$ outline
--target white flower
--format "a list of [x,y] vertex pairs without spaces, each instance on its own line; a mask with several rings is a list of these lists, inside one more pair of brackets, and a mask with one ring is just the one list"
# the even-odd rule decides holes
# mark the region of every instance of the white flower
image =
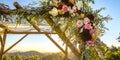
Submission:
[[90,19],[86,17],[85,19],[84,17],[84,24],[88,24],[90,21]]
[[58,11],[57,8],[54,7],[50,12],[49,10],[49,14],[51,14],[53,16],[57,16],[58,15]]
[[72,9],[74,12],[77,12],[77,7],[75,6],[73,6]]
[[74,13],[72,13],[71,16],[73,17],[77,14]]
[[73,13],[73,9],[72,11],[71,7],[68,7],[68,9],[69,13]]
[[76,5],[79,11],[83,6],[83,5],[82,1],[78,1],[77,0]]

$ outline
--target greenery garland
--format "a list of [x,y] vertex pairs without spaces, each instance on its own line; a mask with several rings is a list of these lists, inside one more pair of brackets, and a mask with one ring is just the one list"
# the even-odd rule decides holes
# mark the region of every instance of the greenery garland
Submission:
[[[76,40],[81,40],[85,42],[85,44],[89,45],[93,45],[96,40],[101,36],[102,36],[105,30],[106,29],[107,29],[104,25],[104,21],[107,21],[111,19],[109,16],[104,17],[98,13],[106,8],[102,8],[98,10],[93,10],[89,4],[89,3],[93,3],[94,5],[94,0],[48,0],[50,1],[45,0],[47,1],[42,1],[42,3],[41,3],[44,8],[44,6],[47,7],[45,6],[50,7],[52,8],[47,12],[45,12],[49,15],[47,16],[50,16],[54,21],[55,19],[56,25],[60,25],[64,26],[65,24],[65,27],[67,23],[70,23],[69,26],[66,31],[67,31],[68,35],[68,37],[72,39],[72,40],[77,38],[81,38]],[[60,21],[65,21],[63,22]],[[73,25],[70,25],[71,24]],[[76,35],[78,36],[75,36]]]

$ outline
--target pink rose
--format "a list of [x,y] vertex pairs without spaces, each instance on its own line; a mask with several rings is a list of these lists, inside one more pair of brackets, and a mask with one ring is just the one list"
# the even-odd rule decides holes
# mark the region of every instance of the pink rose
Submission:
[[88,18],[84,18],[84,24],[88,24],[90,21],[90,19]]
[[86,41],[86,45],[89,46],[93,46],[94,44],[95,43],[91,40],[87,40],[89,41]]
[[92,28],[91,24],[86,24],[85,23],[84,28],[90,30],[88,29],[92,29]]
[[63,11],[66,12],[68,11],[68,6],[67,5],[63,5],[62,8]]
[[78,27],[82,27],[83,25],[83,20],[79,20],[78,19],[77,24]]

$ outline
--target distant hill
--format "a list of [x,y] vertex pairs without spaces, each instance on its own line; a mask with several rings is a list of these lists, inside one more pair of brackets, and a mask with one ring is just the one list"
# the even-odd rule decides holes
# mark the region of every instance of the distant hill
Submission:
[[26,56],[37,55],[43,57],[47,55],[47,54],[42,53],[35,51],[31,51],[23,52],[18,51],[14,52],[10,53],[10,52],[6,54],[8,55],[12,55],[10,56],[15,55],[20,55],[26,57]]
[[14,56],[19,55],[23,57],[34,56],[38,55],[36,56],[38,56],[43,60],[49,60],[54,59],[61,60],[62,59],[63,60],[65,56],[64,54],[60,52],[56,53],[42,53],[35,51],[29,51],[25,52],[15,51],[17,52],[13,52],[9,53],[11,52],[7,53],[8,56]]
[[[42,60],[52,60],[50,59],[57,60],[64,60],[65,56],[64,54],[60,52],[56,53],[43,53],[35,51],[30,51],[24,52],[16,51],[12,52],[14,51],[7,53],[7,55],[12,56],[20,55],[20,56],[24,57],[33,56],[37,56],[35,55],[39,56]],[[99,47],[95,47],[96,50],[100,52],[100,53],[97,54],[102,55],[104,56],[107,51],[109,51],[109,47],[107,47],[107,45],[100,40],[99,39],[96,43],[96,45]],[[74,60],[76,60],[76,57],[72,54],[74,53],[69,52],[68,55],[69,55],[69,59]]]

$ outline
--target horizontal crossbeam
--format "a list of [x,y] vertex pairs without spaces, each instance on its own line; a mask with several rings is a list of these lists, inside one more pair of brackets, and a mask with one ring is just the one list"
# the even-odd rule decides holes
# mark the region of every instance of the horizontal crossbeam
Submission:
[[11,31],[6,33],[10,34],[57,34],[54,32],[13,32],[12,33]]

